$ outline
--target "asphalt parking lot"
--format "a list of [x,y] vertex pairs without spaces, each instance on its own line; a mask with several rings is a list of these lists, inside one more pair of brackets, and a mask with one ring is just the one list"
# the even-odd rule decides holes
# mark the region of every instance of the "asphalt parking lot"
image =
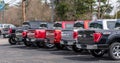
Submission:
[[84,52],[80,54],[81,53],[75,53],[72,51],[59,50],[53,49],[38,48],[36,47],[26,47],[23,45],[15,45],[13,46],[9,45],[8,41],[6,40],[8,39],[0,39],[0,63],[120,63],[120,61],[115,61],[111,60],[106,54],[104,57],[100,58],[94,58],[93,56],[89,55],[89,53],[88,52]]

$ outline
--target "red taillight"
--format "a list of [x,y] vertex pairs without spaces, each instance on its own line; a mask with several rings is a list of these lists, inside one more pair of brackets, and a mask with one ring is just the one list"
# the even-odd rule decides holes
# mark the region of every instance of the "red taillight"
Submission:
[[35,38],[38,38],[39,36],[39,34],[37,30],[35,30]]
[[22,34],[23,37],[26,37],[27,36],[27,32],[25,31],[23,31]]
[[77,39],[78,35],[78,33],[79,32],[75,31],[73,33],[73,38],[76,39]]
[[101,40],[102,34],[100,33],[95,33],[93,34],[94,42],[99,42],[100,38]]
[[12,29],[10,27],[9,32],[10,35],[12,33]]
[[54,41],[56,42],[60,42],[61,38],[61,30],[55,30],[54,33],[55,37],[54,35],[55,38]]

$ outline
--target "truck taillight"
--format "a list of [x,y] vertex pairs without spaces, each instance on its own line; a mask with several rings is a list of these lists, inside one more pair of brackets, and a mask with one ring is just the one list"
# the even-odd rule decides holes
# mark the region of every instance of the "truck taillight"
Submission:
[[61,38],[61,30],[55,30],[54,33],[55,37],[54,35],[55,39],[54,41],[56,42],[60,42]]
[[35,30],[35,38],[38,38],[39,36],[38,32],[39,31]]
[[95,33],[93,34],[94,42],[98,43],[96,42],[99,42],[102,36],[102,34],[100,33]]
[[78,33],[79,32],[75,31],[73,33],[73,38],[76,39],[77,39],[78,35]]
[[27,32],[25,31],[23,31],[22,34],[23,37],[26,37],[27,36]]
[[12,33],[12,29],[10,27],[9,32],[10,35]]

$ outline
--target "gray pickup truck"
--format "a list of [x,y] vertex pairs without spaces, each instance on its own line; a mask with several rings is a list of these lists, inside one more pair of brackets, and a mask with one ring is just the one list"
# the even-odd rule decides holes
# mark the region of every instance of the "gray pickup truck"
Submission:
[[85,49],[89,50],[94,57],[101,57],[106,53],[108,53],[111,59],[118,60],[120,59],[120,20],[114,19],[102,19],[104,20],[100,20],[93,22],[91,22],[89,26],[91,28],[88,30],[79,30],[78,32],[78,36],[76,44],[76,47],[80,49]]
[[[73,23],[70,23],[66,24],[66,29],[62,30],[62,34],[61,43],[60,41],[61,45],[63,45],[69,50],[75,50],[76,51],[74,47],[73,46],[76,41],[77,37],[77,31],[85,28],[84,25],[88,26],[88,23],[90,22],[86,21],[77,21]],[[79,51],[78,49],[77,51]],[[86,23],[86,24],[85,25],[85,23]]]

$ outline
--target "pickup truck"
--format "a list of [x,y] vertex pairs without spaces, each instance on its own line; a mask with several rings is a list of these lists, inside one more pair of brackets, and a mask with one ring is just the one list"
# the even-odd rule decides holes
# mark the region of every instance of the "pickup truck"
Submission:
[[76,41],[77,37],[77,30],[86,29],[88,29],[88,23],[91,21],[88,20],[84,20],[86,21],[82,21],[70,22],[65,25],[66,27],[66,28],[62,30],[62,37],[60,43],[60,44],[65,46],[65,48],[67,48],[69,50],[79,51],[81,50],[76,50],[76,47],[75,49],[73,45]]
[[[14,28],[10,28],[9,31],[9,39],[8,40],[11,45],[21,44],[19,43],[22,42],[23,42],[23,38],[22,33],[23,31],[28,29],[29,26],[26,26],[22,25],[24,26]],[[14,31],[14,32],[13,33],[13,31]]]
[[[46,47],[50,48],[54,47],[53,40],[54,42],[54,26],[53,28],[54,23],[52,22],[44,22],[46,23],[41,23],[39,29],[31,30],[28,31],[27,36],[27,41],[31,43],[35,44],[39,47]],[[49,38],[49,39],[48,40],[48,38]]]
[[23,24],[29,27],[27,28],[29,29],[24,30],[22,33],[24,45],[29,46],[27,47],[31,46],[35,46],[37,45],[31,42],[33,40],[32,37],[34,36],[31,36],[35,34],[34,33],[35,30],[40,28],[40,24],[43,23],[47,23],[44,21],[31,21],[27,22],[24,22]]
[[85,49],[89,50],[94,57],[101,57],[106,53],[108,53],[111,59],[115,60],[119,60],[120,58],[120,29],[119,31],[120,27],[120,20],[114,19],[101,19],[103,20],[98,20],[90,23],[89,28],[90,26],[89,30],[79,30],[78,32],[78,36],[76,44],[75,44],[77,48],[81,49]]
[[12,24],[0,24],[0,31],[2,36],[3,34],[3,38],[8,38],[9,36],[9,29],[11,28],[15,28],[17,27]]
[[[73,26],[75,21],[61,21],[63,22],[59,23],[59,26],[62,28],[57,30],[57,28],[55,32],[55,37],[54,42],[55,46],[57,49],[61,49],[65,48],[65,46],[63,42],[61,44],[61,41],[64,37],[64,39],[70,39],[68,38],[67,37],[67,36],[68,35],[70,36],[71,36],[71,31],[70,33],[68,32],[69,30],[73,30]],[[65,34],[67,34],[67,35],[66,36]],[[64,31],[64,32],[63,33],[63,31]],[[68,34],[67,33],[68,33],[70,34]]]
[[[9,39],[8,40],[11,45],[21,44],[19,43],[22,42],[23,42],[24,38],[25,36],[26,38],[26,34],[25,33],[27,33],[27,31],[30,27],[31,26],[27,24],[31,22],[24,22],[22,25],[22,26],[14,28],[10,28],[9,31]],[[24,34],[23,34],[23,33],[24,33]]]

